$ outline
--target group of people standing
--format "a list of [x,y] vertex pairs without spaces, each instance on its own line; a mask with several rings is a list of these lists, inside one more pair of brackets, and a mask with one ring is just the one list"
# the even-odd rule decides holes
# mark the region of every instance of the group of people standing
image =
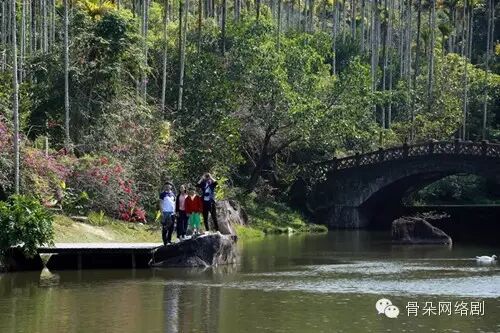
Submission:
[[180,185],[179,192],[176,196],[173,184],[169,182],[165,183],[163,190],[160,194],[159,199],[159,203],[162,214],[161,225],[162,223],[162,237],[164,245],[170,244],[172,240],[172,235],[175,228],[176,230],[178,239],[182,241],[188,238],[187,233],[190,227],[194,236],[201,234],[201,219],[203,219],[205,231],[210,231],[209,222],[209,215],[211,215],[214,226],[214,231],[218,231],[218,226],[215,199],[215,191],[217,186],[217,182],[209,173],[205,173],[195,186],[189,185]]

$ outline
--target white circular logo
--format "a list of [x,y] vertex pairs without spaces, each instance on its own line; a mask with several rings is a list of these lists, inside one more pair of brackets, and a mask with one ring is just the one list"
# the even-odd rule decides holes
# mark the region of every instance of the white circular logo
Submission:
[[392,303],[389,299],[383,298],[381,299],[379,299],[376,303],[376,308],[378,312],[378,314],[383,314],[386,312],[384,312],[386,308],[387,307],[391,305],[392,305]]
[[397,306],[393,305],[390,305],[386,307],[384,311],[385,315],[389,318],[397,318],[399,314],[399,309]]

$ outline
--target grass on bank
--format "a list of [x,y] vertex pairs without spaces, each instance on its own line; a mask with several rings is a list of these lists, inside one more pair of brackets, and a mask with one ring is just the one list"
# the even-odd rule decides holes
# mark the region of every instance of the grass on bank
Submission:
[[101,242],[152,242],[156,243],[161,242],[161,235],[160,228],[148,225],[141,225],[134,223],[124,222],[112,219],[108,217],[104,217],[96,222],[91,213],[86,223],[81,222],[77,222],[66,216],[60,215],[55,215],[53,224],[54,230],[54,242],[84,243]]
[[[242,227],[238,228],[240,233],[245,236],[253,236],[250,238],[261,237],[265,234],[300,233],[320,233],[329,231],[326,226],[308,223],[303,216],[286,205],[276,201],[269,201],[259,200],[251,195],[238,199],[248,215],[249,219],[249,227]],[[242,230],[244,228],[253,230]],[[260,230],[262,235],[258,236]]]
[[[66,216],[56,214],[54,221],[55,242],[156,242],[161,242],[160,224],[142,224],[119,221],[99,213],[91,212],[85,222],[77,222]],[[249,217],[249,226],[234,225],[235,231],[241,241],[263,238],[267,234],[319,233],[328,231],[325,226],[308,223],[302,215],[284,204],[274,201],[258,200],[255,196],[249,195],[238,199]]]

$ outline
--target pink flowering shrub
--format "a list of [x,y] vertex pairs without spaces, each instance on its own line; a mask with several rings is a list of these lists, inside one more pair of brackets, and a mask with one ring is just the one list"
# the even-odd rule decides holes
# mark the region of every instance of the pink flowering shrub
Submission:
[[12,177],[14,169],[13,156],[12,131],[5,118],[0,114],[0,192],[9,192],[12,187],[13,183],[13,177]]
[[86,156],[79,159],[68,184],[72,188],[76,188],[87,193],[89,198],[89,207],[95,211],[103,211],[108,215],[125,221],[136,222],[145,222],[146,218],[145,212],[139,203],[140,197],[136,189],[135,183],[121,163],[104,156],[98,157],[90,156]]
[[30,147],[25,147],[22,151],[22,185],[25,192],[29,192],[40,199],[45,206],[52,206],[62,202],[63,198],[63,188],[65,183],[72,171],[72,166],[74,163],[74,159],[67,158],[58,154],[50,154],[46,157],[44,152],[38,149]]

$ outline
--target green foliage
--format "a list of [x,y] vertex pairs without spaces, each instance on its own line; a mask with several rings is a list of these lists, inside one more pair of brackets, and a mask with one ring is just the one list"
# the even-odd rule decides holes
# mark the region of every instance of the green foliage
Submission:
[[429,185],[417,192],[412,194],[406,201],[407,204],[427,205],[438,204],[460,204],[464,205],[471,204],[498,204],[500,201],[499,188],[498,184],[490,179],[486,179],[475,175],[453,175],[444,178],[436,182]]
[[90,212],[88,215],[88,220],[91,225],[98,226],[102,226],[107,224],[110,223],[110,219],[106,217],[105,213],[101,210],[100,212]]
[[239,198],[242,204],[249,217],[250,227],[263,231],[265,234],[269,234],[297,232],[327,232],[327,227],[307,223],[302,215],[283,204],[278,202],[272,202],[268,200],[263,200],[254,194],[252,194]]
[[265,234],[262,230],[251,227],[238,225],[235,225],[235,230],[238,237],[238,240],[246,241],[258,239],[262,238],[266,235]]
[[63,199],[62,200],[62,207],[64,212],[70,214],[74,215],[78,215],[83,216],[89,209],[90,198],[87,192],[78,190],[73,188],[68,188],[64,182],[61,185],[62,195]]
[[31,197],[23,196],[11,196],[6,202],[0,201],[0,254],[11,247],[18,246],[22,246],[23,251],[29,256],[35,255],[39,246],[52,244],[54,234],[52,224],[53,220],[53,216],[41,205],[39,201]]
[[[381,70],[375,73],[379,81],[373,86],[369,52],[360,51],[360,41],[343,33],[336,36],[336,76],[331,75],[332,41],[329,23],[313,32],[305,32],[300,28],[282,29],[280,35],[270,8],[263,3],[259,22],[254,19],[255,8],[249,3],[240,21],[228,20],[226,30],[226,54],[221,54],[221,29],[219,20],[208,18],[203,20],[200,34],[196,15],[188,14],[188,22],[183,107],[178,110],[179,46],[178,22],[175,18],[180,3],[171,3],[174,19],[168,23],[166,42],[163,35],[163,3],[151,1],[148,22],[148,38],[144,41],[140,31],[141,19],[124,5],[118,11],[114,3],[84,0],[73,6],[70,15],[70,127],[75,156],[71,157],[64,152],[64,100],[63,46],[59,34],[48,52],[35,52],[25,57],[28,77],[20,86],[21,127],[29,140],[22,139],[22,187],[49,205],[61,205],[66,213],[83,215],[91,211],[102,211],[113,217],[134,221],[155,218],[159,186],[167,179],[177,184],[196,181],[203,172],[210,171],[220,182],[218,198],[231,196],[235,186],[244,186],[259,193],[260,198],[270,201],[282,198],[300,170],[313,162],[403,142],[415,131],[415,141],[452,138],[462,124],[465,62],[468,70],[468,139],[480,139],[482,126],[482,108],[487,82],[489,138],[500,138],[499,118],[500,76],[494,73],[498,68],[498,57],[491,59],[490,74],[456,54],[443,52],[452,33],[450,11],[439,9],[432,100],[427,94],[429,28],[423,28],[419,74],[410,87],[405,76],[399,76],[399,53],[391,47],[392,92],[381,90]],[[0,197],[12,192],[13,167],[11,117],[11,73],[0,73]],[[257,226],[264,229],[278,228],[303,230],[303,218],[286,211],[284,206],[269,207],[260,201],[254,208]],[[166,113],[159,110],[163,73],[163,48],[167,45]],[[381,128],[381,110],[387,111],[390,102],[392,113],[392,128]],[[142,95],[142,79],[147,76],[147,96]],[[49,143],[48,156],[43,152],[46,135]],[[322,15],[328,15],[333,3],[329,1]],[[474,63],[481,64],[481,55],[473,54]],[[382,11],[382,28],[386,23],[387,13]],[[472,53],[479,53],[475,41]],[[412,109],[415,115],[414,122],[410,121]],[[317,3],[317,14],[323,6]],[[57,29],[62,26],[57,18]]]

